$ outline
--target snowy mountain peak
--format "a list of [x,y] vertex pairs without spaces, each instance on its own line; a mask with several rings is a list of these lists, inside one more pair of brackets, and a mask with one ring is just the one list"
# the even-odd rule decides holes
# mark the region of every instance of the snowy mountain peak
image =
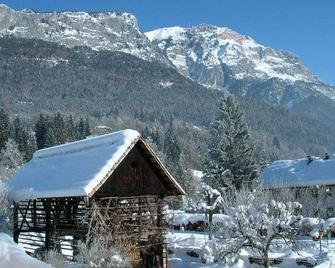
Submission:
[[143,33],[139,30],[136,18],[131,14],[123,12],[100,12],[94,13],[67,11],[63,12],[50,12],[40,13],[30,10],[25,10],[16,11],[4,5],[0,6],[0,36],[8,35],[12,35],[16,37],[41,39],[47,41],[56,42],[70,47],[79,46],[87,46],[97,50],[108,50],[125,52],[147,60],[156,60],[167,63],[169,63],[156,46],[153,46]]
[[10,7],[4,4],[0,4],[0,9],[8,10],[12,10]]
[[229,40],[234,41],[239,43],[243,43],[245,41],[250,41],[255,42],[250,36],[242,35],[228,28],[224,27],[218,27],[213,25],[205,24],[201,24],[188,28],[183,28],[178,26],[172,27],[163,28],[144,33],[152,41],[162,40],[170,38],[174,39],[187,34],[188,32],[194,34],[201,34],[208,37],[216,37],[222,40]]
[[[249,36],[240,34],[228,28],[205,24],[201,24],[190,28],[173,27],[160,29],[146,33],[147,37],[161,48],[176,67],[184,74],[206,86],[221,89],[225,86],[224,80],[229,76],[238,79],[253,78],[268,80],[266,79],[276,78],[291,82],[300,81],[315,82],[316,78],[304,67],[297,57],[287,52],[277,51],[259,44]],[[225,69],[229,68],[229,74]]]

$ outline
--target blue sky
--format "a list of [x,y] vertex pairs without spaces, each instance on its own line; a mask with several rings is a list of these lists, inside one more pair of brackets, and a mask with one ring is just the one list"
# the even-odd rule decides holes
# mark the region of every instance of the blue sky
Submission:
[[3,3],[15,9],[29,8],[39,11],[62,10],[103,11],[126,11],[136,15],[141,31],[146,31],[161,27],[172,26],[190,26],[201,23],[207,23],[227,27],[252,37],[259,43],[278,49],[288,50],[298,55],[307,67],[324,81],[335,85],[335,0],[316,1],[312,0],[164,0],[45,0],[0,0]]

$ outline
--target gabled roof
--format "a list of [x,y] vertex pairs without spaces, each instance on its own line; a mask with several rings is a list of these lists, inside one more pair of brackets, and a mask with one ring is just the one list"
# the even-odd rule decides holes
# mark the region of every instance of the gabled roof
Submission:
[[9,179],[8,184],[11,196],[15,201],[37,198],[69,197],[80,196],[92,196],[99,187],[106,181],[132,148],[139,142],[150,152],[151,157],[155,160],[166,183],[171,188],[170,192],[176,195],[184,194],[184,191],[165,168],[146,143],[142,140],[141,136],[137,131],[128,129],[101,136],[93,137],[82,140],[37,151],[34,155],[32,160],[24,165]]
[[335,155],[332,155],[327,161],[317,157],[315,157],[311,163],[307,164],[307,159],[285,160],[276,161],[264,169],[261,175],[261,179],[264,186],[269,188],[292,187],[299,187],[319,185],[335,185]]

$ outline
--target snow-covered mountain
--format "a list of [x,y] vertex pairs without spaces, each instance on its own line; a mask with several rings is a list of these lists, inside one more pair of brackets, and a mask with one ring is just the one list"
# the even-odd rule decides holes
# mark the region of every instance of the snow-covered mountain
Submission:
[[80,46],[87,46],[97,50],[104,50],[119,51],[131,54],[146,60],[157,60],[165,63],[169,63],[156,46],[153,46],[143,33],[139,30],[136,18],[132,15],[128,13],[114,12],[88,13],[84,12],[56,12],[38,13],[27,9],[16,11],[5,5],[0,5],[0,36],[9,35],[25,38],[36,38],[41,40],[54,42],[71,47]]
[[[267,95],[264,99],[276,104],[282,104],[288,106],[302,99],[314,94],[320,94],[335,100],[335,89],[324,84],[304,66],[296,55],[285,51],[278,51],[259,44],[249,36],[242,35],[228,28],[202,24],[190,28],[172,27],[159,29],[146,33],[147,37],[163,51],[173,64],[182,74],[207,87],[218,89],[228,89],[241,95],[254,96],[259,93],[257,88],[264,87],[259,85],[267,82],[268,91],[260,94]],[[236,86],[240,88],[234,90]]]
[[145,60],[156,61],[166,65],[172,66],[185,76],[204,86],[221,90],[227,89],[234,94],[253,98],[280,106],[291,107],[310,97],[319,96],[335,100],[335,88],[323,83],[308,70],[300,61],[298,57],[288,52],[275,50],[259,44],[250,37],[238,33],[226,28],[203,24],[189,28],[174,27],[159,29],[145,34],[140,31],[135,17],[129,13],[117,12],[101,12],[97,13],[75,12],[54,12],[38,13],[28,9],[16,11],[4,5],[0,5],[0,36],[10,35],[15,37],[40,39],[64,45],[69,47],[86,46],[96,50],[105,50],[123,52],[133,55]]

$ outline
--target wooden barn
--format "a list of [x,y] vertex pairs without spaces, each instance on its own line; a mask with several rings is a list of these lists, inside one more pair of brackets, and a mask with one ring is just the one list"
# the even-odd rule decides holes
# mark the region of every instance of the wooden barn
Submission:
[[166,169],[138,132],[133,130],[124,130],[114,133],[90,138],[37,151],[34,155],[32,160],[19,169],[9,181],[10,194],[14,201],[14,241],[24,246],[27,252],[34,253],[45,250],[56,249],[69,258],[73,258],[76,253],[76,248],[78,241],[85,241],[89,228],[89,222],[87,218],[91,213],[93,203],[106,217],[106,221],[113,236],[124,237],[133,246],[129,257],[135,267],[167,267],[167,251],[164,237],[165,233],[165,225],[163,209],[165,197],[183,195],[184,191]]

